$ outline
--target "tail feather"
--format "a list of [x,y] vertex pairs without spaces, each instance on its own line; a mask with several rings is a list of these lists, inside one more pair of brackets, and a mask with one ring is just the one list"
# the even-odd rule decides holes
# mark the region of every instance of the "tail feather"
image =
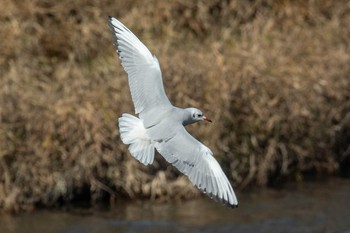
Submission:
[[129,145],[128,149],[132,156],[142,163],[146,165],[153,163],[155,150],[154,145],[149,137],[146,133],[146,130],[141,120],[138,118],[129,114],[123,114],[119,119],[119,124],[120,136],[123,143]]

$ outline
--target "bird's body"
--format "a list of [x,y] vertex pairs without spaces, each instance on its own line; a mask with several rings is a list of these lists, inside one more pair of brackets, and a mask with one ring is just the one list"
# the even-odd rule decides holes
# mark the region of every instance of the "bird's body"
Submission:
[[184,109],[173,106],[167,97],[164,90],[159,62],[149,51],[143,43],[127,28],[120,22],[114,18],[109,17],[109,25],[113,33],[114,41],[123,67],[128,74],[128,78],[132,99],[134,103],[136,114],[139,114],[139,118],[128,114],[124,114],[119,119],[120,136],[123,143],[129,145],[129,150],[132,155],[143,164],[147,165],[152,163],[154,158],[155,149],[170,163],[187,176],[194,185],[212,197],[227,204],[232,207],[237,207],[238,203],[233,190],[227,178],[223,172],[220,166],[213,156],[211,150],[198,141],[187,132],[184,126],[203,120],[211,122],[201,111],[195,108],[188,108]]

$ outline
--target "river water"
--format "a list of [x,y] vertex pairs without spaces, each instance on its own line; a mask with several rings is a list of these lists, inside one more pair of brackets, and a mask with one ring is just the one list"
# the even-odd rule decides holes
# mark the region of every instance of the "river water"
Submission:
[[0,233],[43,233],[47,232],[60,233],[156,233],[164,232],[169,233],[175,232],[192,233],[226,233],[237,232],[250,233],[265,232],[273,233],[316,232],[320,233],[329,232],[350,233],[350,180],[332,179],[327,181],[289,185],[281,190],[269,189],[237,193],[240,204],[238,209],[231,209],[221,205],[205,197],[192,201],[163,204],[144,202],[122,203],[111,209],[105,208],[69,208],[69,211],[59,210],[51,211],[39,210],[14,216],[8,215],[0,215]]

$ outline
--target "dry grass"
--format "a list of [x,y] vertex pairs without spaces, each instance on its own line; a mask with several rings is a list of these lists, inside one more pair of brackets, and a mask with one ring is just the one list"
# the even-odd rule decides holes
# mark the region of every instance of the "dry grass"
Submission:
[[103,1],[97,2],[83,1],[52,3],[41,0],[12,1],[4,0],[0,9],[0,187],[0,208],[14,211],[27,210],[37,206],[50,206],[79,199],[119,201],[123,197],[151,198],[157,200],[190,198],[199,194],[186,180],[159,157],[151,168],[142,166],[127,153],[127,147],[121,143],[115,123],[118,116],[133,109],[125,74],[115,54],[110,33],[106,23],[108,14],[117,17],[132,29],[157,56],[161,64],[167,92],[174,104],[181,106],[193,105],[203,109],[216,122],[211,125],[201,124],[191,131],[213,150],[235,187],[262,186],[286,180],[301,180],[306,174],[319,175],[332,175],[349,169],[350,159],[350,65],[350,1],[313,1],[221,1],[217,0],[189,2],[184,0],[166,1]]

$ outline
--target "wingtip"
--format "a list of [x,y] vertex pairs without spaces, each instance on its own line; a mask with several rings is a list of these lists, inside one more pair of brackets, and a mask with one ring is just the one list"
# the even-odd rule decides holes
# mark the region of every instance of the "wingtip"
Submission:
[[108,16],[108,20],[111,24],[112,22],[115,18],[112,16]]
[[234,209],[238,208],[238,204],[237,201],[235,205],[235,203],[231,203],[227,200],[212,193],[206,193],[204,188],[204,190],[199,187],[196,184],[195,186],[197,187],[204,193],[208,195],[209,197],[217,202],[222,204],[224,206],[228,207],[232,209]]
[[223,204],[224,205],[232,209],[234,209],[238,208],[238,203],[237,202],[235,203],[231,203],[227,201],[223,200],[221,200]]

